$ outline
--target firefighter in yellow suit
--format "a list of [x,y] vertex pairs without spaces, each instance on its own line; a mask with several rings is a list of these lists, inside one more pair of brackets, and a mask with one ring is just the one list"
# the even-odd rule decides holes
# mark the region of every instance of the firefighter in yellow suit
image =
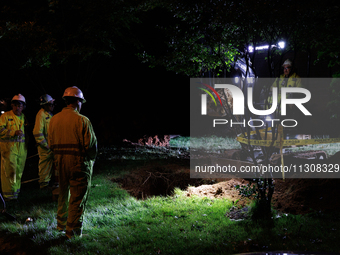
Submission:
[[59,173],[59,191],[57,221],[57,228],[60,232],[66,229],[66,236],[69,238],[82,235],[82,226],[85,208],[90,188],[94,161],[97,154],[97,140],[91,123],[89,119],[79,113],[82,106],[86,101],[81,90],[74,86],[66,89],[63,96],[67,106],[59,113],[53,116],[50,122],[49,131],[49,145],[54,154],[54,161],[56,169]]
[[[278,88],[278,95],[277,102],[280,103],[281,101],[281,94],[280,92],[282,87],[302,87],[301,78],[296,73],[292,71],[292,62],[288,59],[286,60],[285,60],[282,66],[283,68],[283,72],[284,72],[280,77],[275,80],[271,88],[276,87]],[[271,106],[272,102],[272,96],[268,97],[269,107]]]
[[[275,87],[277,88],[277,105],[278,103],[277,111],[278,115],[274,118],[280,118],[281,112],[281,88],[286,87],[296,87],[300,88],[303,87],[302,84],[300,76],[296,74],[292,67],[292,61],[288,59],[287,58],[282,65],[283,69],[283,74],[279,76],[281,77],[275,79],[274,83],[272,85],[270,93],[268,99],[268,105],[266,105],[266,109],[272,107],[273,100],[272,93],[272,88]],[[300,111],[295,107],[294,109],[292,104],[289,104],[286,115],[285,114],[285,119],[296,119],[300,120],[302,116],[301,117]],[[292,98],[294,95],[294,93],[287,93],[287,98]],[[292,128],[286,128],[285,126],[285,131],[286,131],[290,130],[292,133]]]
[[53,159],[53,153],[50,149],[48,145],[48,136],[49,124],[51,119],[53,115],[52,113],[54,108],[54,103],[55,99],[53,99],[50,95],[46,94],[40,97],[40,105],[43,107],[39,111],[36,116],[35,125],[33,130],[33,134],[38,145],[39,163],[38,167],[39,169],[39,178],[40,189],[47,188],[50,183],[52,177]]
[[0,137],[1,159],[1,184],[3,195],[7,201],[17,199],[20,191],[21,183],[21,178],[24,170],[27,154],[27,150],[25,142],[25,117],[22,112],[26,105],[25,97],[20,94],[14,96],[11,102],[12,110],[1,115],[0,120]]

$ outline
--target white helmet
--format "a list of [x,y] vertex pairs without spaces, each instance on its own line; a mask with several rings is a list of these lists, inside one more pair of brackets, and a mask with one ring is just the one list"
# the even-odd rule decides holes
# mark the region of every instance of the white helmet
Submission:
[[287,65],[292,66],[292,64],[291,60],[287,59],[288,60],[285,60],[282,66],[283,66]]
[[81,90],[78,87],[74,86],[72,87],[68,87],[64,92],[64,94],[62,98],[65,99],[65,97],[74,97],[82,99],[82,103],[85,103],[86,101]]
[[12,98],[11,102],[14,101],[20,101],[24,103],[25,104],[26,104],[25,97],[23,95],[19,94],[17,95],[16,95]]
[[41,105],[43,105],[48,103],[52,103],[56,100],[54,99],[50,96],[51,95],[45,94],[43,95],[39,98],[40,104]]

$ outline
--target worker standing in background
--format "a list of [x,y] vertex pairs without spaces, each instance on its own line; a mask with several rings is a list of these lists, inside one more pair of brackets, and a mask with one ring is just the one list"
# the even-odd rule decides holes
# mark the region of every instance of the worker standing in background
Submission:
[[4,198],[8,201],[17,199],[20,191],[21,183],[21,178],[24,170],[27,153],[27,148],[25,142],[25,117],[22,112],[25,108],[26,104],[25,97],[20,94],[13,96],[11,102],[12,110],[8,111],[1,115],[0,120],[0,137],[1,159],[1,185]]
[[[272,118],[280,119],[282,118],[281,113],[281,89],[288,87],[294,87],[299,88],[303,87],[300,76],[297,74],[292,65],[292,61],[287,58],[282,65],[283,70],[283,74],[281,74],[279,78],[276,78],[273,84],[272,84],[268,98],[268,104],[264,107],[268,108],[272,107],[273,99],[272,93],[275,86],[277,89],[277,106],[276,115]],[[303,127],[303,120],[304,116],[301,112],[296,106],[292,104],[288,104],[286,111],[285,119],[289,119],[297,121],[301,123],[298,127],[300,128]],[[293,126],[291,127],[285,127],[284,129],[286,135],[294,133],[300,132],[297,127]],[[302,95],[298,93],[287,93],[285,98],[298,98]]]
[[38,145],[39,163],[38,167],[39,171],[39,178],[40,189],[48,189],[52,177],[53,161],[53,153],[50,148],[48,144],[49,123],[53,115],[52,113],[54,108],[54,103],[55,99],[53,99],[50,95],[46,94],[40,97],[39,101],[42,108],[39,111],[36,116],[35,125],[33,130],[33,134]]
[[57,221],[57,228],[60,232],[66,229],[66,236],[69,238],[82,235],[82,227],[84,216],[85,207],[90,188],[94,161],[97,153],[97,140],[91,123],[89,119],[79,113],[82,106],[86,101],[81,90],[74,86],[66,89],[63,96],[67,106],[59,113],[51,118],[49,130],[49,145],[54,154],[54,162],[56,167],[56,171],[59,172],[59,191]]
[[[272,85],[272,88],[277,86],[278,90],[278,96],[277,101],[279,105],[281,101],[281,94],[280,92],[282,87],[302,87],[301,79],[292,68],[292,62],[288,59],[286,60],[285,60],[282,66],[283,68],[283,75],[282,73],[278,79],[277,77]],[[272,96],[271,93],[268,99],[269,104],[269,108],[270,107],[272,103]]]
[[285,60],[282,66],[283,68],[283,74],[279,76],[281,77],[276,79],[273,85],[274,87],[278,87],[279,91],[281,87],[302,87],[300,75],[299,77],[296,73],[297,72],[293,70],[292,63],[288,58],[287,60]]

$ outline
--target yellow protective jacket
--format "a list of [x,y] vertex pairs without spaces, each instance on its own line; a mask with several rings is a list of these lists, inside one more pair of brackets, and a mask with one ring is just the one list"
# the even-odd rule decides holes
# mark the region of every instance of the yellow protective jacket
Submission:
[[37,143],[38,144],[42,147],[48,149],[49,149],[48,144],[48,136],[49,124],[52,117],[52,115],[42,108],[43,109],[40,109],[36,116],[35,125],[33,130],[33,134]]
[[55,156],[60,155],[72,155],[78,157],[81,163],[92,161],[95,159],[97,152],[97,140],[91,123],[89,119],[81,114],[76,110],[70,107],[65,107],[61,112],[52,117],[49,128],[49,146],[52,150],[54,152]]
[[[5,198],[12,199],[16,199],[20,191],[22,174],[24,170],[25,163],[27,154],[27,150],[25,142],[25,117],[23,113],[19,116],[15,115],[12,110],[1,115],[0,120],[0,137],[1,159],[1,181],[2,191]],[[15,133],[16,130],[21,130],[24,134],[21,136],[16,136]]]
[[302,87],[301,80],[301,78],[295,73],[288,77],[287,84],[286,84],[284,75],[283,74],[279,77],[281,78],[276,78],[275,82],[273,83],[272,87],[278,87],[278,88],[280,91],[281,87]]
[[14,142],[25,142],[25,133],[23,136],[19,137],[20,136],[15,136],[15,131],[18,130],[22,130],[23,134],[24,133],[25,123],[25,117],[23,113],[22,113],[20,117],[15,115],[12,110],[1,115],[0,120],[0,133],[1,149],[3,148],[7,148],[8,146],[3,147],[4,144],[9,145],[12,147],[17,149],[19,147],[13,147],[14,146]]
[[[277,77],[272,85],[272,89],[273,87],[277,87],[278,89],[278,104],[281,100],[281,94],[280,92],[282,87],[302,87],[301,78],[295,73],[288,77],[290,78],[285,78],[283,74],[278,78]],[[272,91],[271,94],[268,99],[269,104],[269,108],[271,106],[272,102]]]

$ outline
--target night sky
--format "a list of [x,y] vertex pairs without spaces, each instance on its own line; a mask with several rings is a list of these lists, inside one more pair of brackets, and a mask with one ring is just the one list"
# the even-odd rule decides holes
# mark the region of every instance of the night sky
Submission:
[[[83,106],[81,112],[91,120],[98,138],[105,143],[109,140],[115,142],[124,139],[135,139],[144,135],[180,134],[189,136],[189,84],[190,78],[182,75],[177,75],[160,67],[150,68],[145,64],[140,63],[136,56],[130,54],[115,54],[112,58],[107,60],[93,77],[93,82],[86,94],[84,90],[84,96],[87,101]],[[34,118],[40,107],[36,101],[40,96],[39,91],[27,80],[21,75],[20,71],[7,73],[8,79],[2,84],[7,88],[2,90],[0,98],[12,98],[14,94],[21,93],[26,97],[27,107],[24,112],[30,124],[34,125]],[[57,102],[54,113],[59,112],[65,106],[62,97],[63,91],[53,88],[46,84],[45,89]]]
[[[83,92],[87,101],[83,106],[81,113],[88,117],[92,122],[100,143],[104,144],[113,143],[125,139],[137,139],[145,135],[180,134],[188,136],[190,131],[190,77],[168,71],[163,67],[148,68],[148,64],[142,64],[135,54],[144,50],[151,51],[151,54],[164,53],[166,46],[163,38],[155,28],[155,24],[162,24],[166,26],[168,20],[164,13],[154,12],[144,18],[142,23],[133,27],[132,33],[141,41],[142,48],[138,49],[118,39],[115,51],[111,52],[113,57],[100,59],[97,70],[91,78],[90,87]],[[76,73],[69,72],[67,79],[60,79],[59,87],[55,86],[59,77],[49,76],[43,72],[36,74],[32,71],[32,77],[24,76],[22,71],[11,67],[10,63],[0,61],[1,83],[0,98],[10,98],[19,93],[23,94],[27,100],[27,108],[24,112],[33,128],[36,113],[39,111],[40,107],[36,101],[44,93],[42,88],[56,100],[57,106],[54,113],[59,112],[65,106],[61,98],[65,87],[76,85],[83,89],[81,81],[75,81]],[[266,69],[260,65],[265,63],[263,56],[263,60],[257,60],[259,76],[263,76],[260,71]],[[304,69],[300,67],[302,77]],[[61,76],[62,72],[58,72],[56,76]],[[301,66],[306,62],[301,61]],[[316,73],[312,69],[312,74]]]
[[[166,71],[163,67],[150,68],[145,64],[141,64],[137,58],[131,54],[129,56],[116,54],[118,55],[109,60],[107,66],[98,72],[98,90],[96,85],[91,89],[96,95],[91,94],[86,96],[89,98],[88,108],[83,110],[90,114],[95,113],[90,109],[90,102],[93,101],[91,107],[96,109],[97,113],[104,118],[114,119],[114,129],[121,129],[123,133],[141,135],[170,134],[178,134],[189,135],[189,105],[190,99],[189,90],[190,78],[183,75],[177,75],[173,72]],[[101,99],[102,89],[104,90],[104,100]]]
[[[83,93],[87,101],[80,112],[91,120],[98,138],[102,144],[114,143],[125,139],[135,139],[148,135],[178,134],[189,135],[189,106],[190,98],[189,91],[190,77],[167,71],[162,67],[149,68],[148,64],[144,64],[134,55],[141,50],[123,42],[119,42],[111,58],[102,58],[96,71],[91,78],[90,87]],[[76,75],[69,72],[69,78],[61,81],[59,87],[55,86],[59,77],[52,77],[43,72],[36,74],[31,70],[31,77],[25,76],[21,70],[15,70],[5,63],[1,63],[2,82],[0,94],[0,98],[11,98],[16,94],[21,93],[26,97],[27,107],[24,112],[33,130],[35,116],[40,107],[36,100],[43,94],[42,88],[56,100],[57,104],[54,113],[59,112],[65,105],[61,98],[65,87],[74,85],[82,88],[83,84],[72,81]],[[137,37],[141,38],[145,49],[153,48],[157,50],[163,47],[150,23],[153,19],[149,19],[135,29]],[[61,84],[66,80],[68,84]]]

